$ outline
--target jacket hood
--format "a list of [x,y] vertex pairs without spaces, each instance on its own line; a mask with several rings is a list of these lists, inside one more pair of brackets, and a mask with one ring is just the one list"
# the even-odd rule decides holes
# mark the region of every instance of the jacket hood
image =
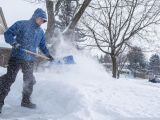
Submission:
[[44,19],[46,21],[47,21],[47,17],[46,12],[41,9],[42,8],[37,8],[34,12],[34,14],[33,14],[31,19],[35,20],[36,18],[40,17]]

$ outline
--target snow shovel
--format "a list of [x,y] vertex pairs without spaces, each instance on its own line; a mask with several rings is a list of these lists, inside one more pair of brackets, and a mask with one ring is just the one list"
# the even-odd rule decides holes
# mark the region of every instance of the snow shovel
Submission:
[[[57,64],[75,64],[75,63],[74,59],[72,55],[68,55],[70,56],[64,56],[66,57],[56,59],[53,61],[52,62],[52,63]],[[24,49],[21,48],[21,50],[27,53],[41,58],[45,60],[49,60],[49,58],[43,55],[41,55],[37,53],[35,53],[31,51]]]

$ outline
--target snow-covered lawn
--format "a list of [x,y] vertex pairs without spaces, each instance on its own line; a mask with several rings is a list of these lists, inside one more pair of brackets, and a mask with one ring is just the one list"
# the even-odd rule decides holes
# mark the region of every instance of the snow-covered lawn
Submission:
[[[35,73],[37,83],[34,88],[34,92],[32,97],[32,101],[36,103],[38,107],[34,110],[27,109],[20,106],[23,79],[21,71],[18,75],[16,81],[13,85],[9,94],[6,99],[5,104],[2,115],[0,115],[0,120],[131,120],[160,120],[160,84],[154,84],[150,83],[146,80],[137,80],[124,78],[119,79],[115,79],[111,78],[109,74],[105,72],[104,68],[97,63],[93,60],[82,55],[81,57],[75,57],[77,64],[68,66],[67,65],[61,66],[63,65],[58,66],[54,65],[47,69],[40,70]],[[0,75],[6,72],[6,69],[0,68]]]

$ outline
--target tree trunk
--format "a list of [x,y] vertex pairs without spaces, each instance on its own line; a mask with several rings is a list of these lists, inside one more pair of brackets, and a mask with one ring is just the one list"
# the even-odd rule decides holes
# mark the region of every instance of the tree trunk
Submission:
[[78,22],[82,16],[87,7],[91,1],[92,0],[84,0],[84,1],[81,7],[73,18],[72,20],[67,27],[63,32],[63,34],[64,38],[68,38],[66,39],[70,40],[70,42],[74,47],[75,45],[75,35],[74,30]]
[[81,17],[89,4],[91,1],[92,0],[84,0],[84,1],[81,7],[77,13],[74,17],[72,21],[69,25],[67,30],[63,32],[68,32],[66,33],[70,32],[69,33],[73,30],[74,30],[75,27]]
[[136,71],[134,71],[133,76],[134,74],[134,78],[136,78]]
[[48,43],[50,43],[49,39],[50,41],[50,37],[51,39],[54,33],[55,25],[54,7],[54,5],[53,1],[47,0],[46,1],[46,5],[48,17],[47,29],[45,35],[46,33],[46,39]]
[[117,65],[116,56],[112,55],[111,54],[112,66],[112,77],[115,78],[116,78],[117,74]]
[[120,75],[120,71],[118,69],[117,71],[117,79],[119,79]]

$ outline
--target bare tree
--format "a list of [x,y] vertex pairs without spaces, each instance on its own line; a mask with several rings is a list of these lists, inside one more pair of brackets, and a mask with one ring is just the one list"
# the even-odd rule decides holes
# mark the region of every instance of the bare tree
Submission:
[[96,46],[103,52],[110,55],[110,56],[112,60],[112,74],[114,78],[116,78],[117,72],[117,57],[124,51],[129,40],[134,40],[135,37],[139,37],[143,39],[144,36],[147,31],[150,30],[151,26],[160,23],[160,4],[159,0],[97,0],[91,5],[90,6],[90,12],[86,12],[86,17],[85,15],[86,21],[84,22],[83,20],[83,23],[90,32],[88,34],[89,37],[95,40]]
[[81,7],[74,17],[73,19],[69,25],[67,30],[73,30],[77,24],[79,20],[82,16],[88,5],[90,4],[91,0],[84,0],[84,1]]
[[54,32],[55,26],[55,12],[59,10],[55,9],[54,8],[54,7],[56,3],[50,0],[46,0],[46,5],[48,17],[47,29],[45,35],[46,33],[46,37],[48,44],[50,42],[49,39],[49,38],[53,37],[51,36]]
[[[75,35],[73,31],[74,31],[77,24],[82,16],[86,9],[89,5],[92,0],[84,0],[83,4],[81,6],[78,11],[70,22],[66,29],[63,31],[63,35],[68,38],[71,39],[72,42],[74,42],[73,45],[75,43],[76,39],[75,41]],[[73,37],[73,41],[72,39]]]

